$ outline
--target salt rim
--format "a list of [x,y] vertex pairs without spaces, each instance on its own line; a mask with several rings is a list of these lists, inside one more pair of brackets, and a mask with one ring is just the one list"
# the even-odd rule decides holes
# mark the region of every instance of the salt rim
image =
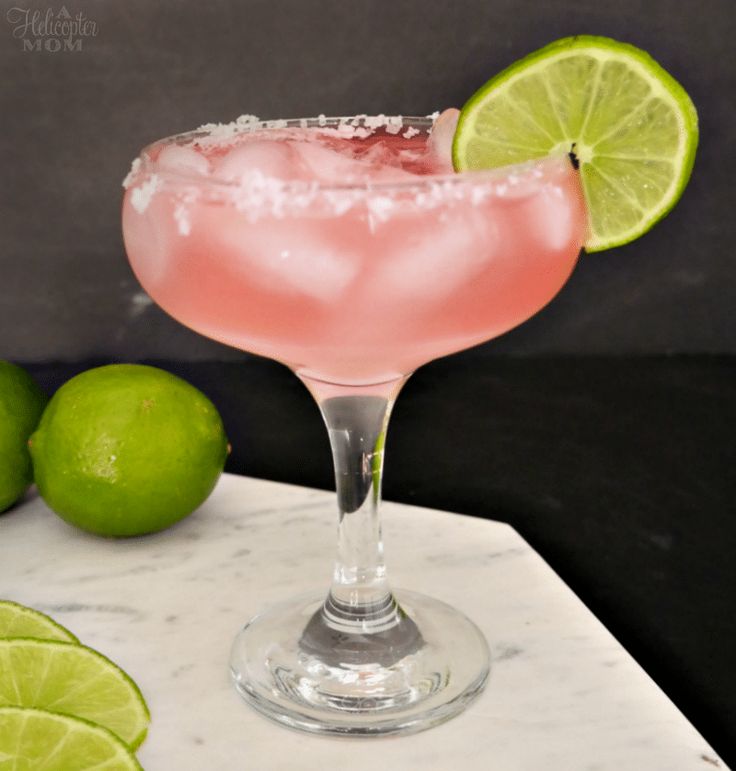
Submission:
[[133,189],[131,193],[131,205],[139,214],[143,214],[148,207],[155,193],[160,188],[160,178],[158,174],[153,173],[139,186]]
[[[335,118],[320,114],[315,118],[261,120],[255,115],[245,114],[230,123],[212,123],[204,124],[189,134],[207,134],[197,140],[200,144],[219,143],[242,134],[264,129],[311,128],[320,128],[325,129],[324,133],[339,136],[343,138],[366,138],[380,128],[384,128],[388,134],[398,134],[403,127],[403,116],[388,116],[381,114],[374,116],[366,114]],[[435,120],[440,114],[437,112],[423,118]],[[328,124],[338,121],[333,127]],[[316,122],[316,126],[309,125]],[[178,137],[188,136],[184,134]]]
[[[222,180],[197,173],[158,168],[149,156],[149,148],[169,143],[224,144],[242,134],[268,129],[310,128],[322,133],[343,138],[363,139],[382,127],[387,133],[398,134],[407,124],[403,137],[410,138],[423,130],[430,134],[439,112],[424,117],[378,116],[361,115],[333,118],[322,114],[314,118],[262,121],[251,115],[244,115],[229,124],[209,123],[195,130],[163,139],[146,147],[134,162],[122,185],[131,191],[131,206],[142,215],[156,193],[164,189],[174,192],[177,200],[174,213],[180,235],[187,236],[191,230],[189,211],[191,204],[198,200],[226,202],[253,221],[268,216],[281,218],[293,212],[310,208],[315,216],[339,216],[360,202],[366,203],[372,219],[386,220],[396,208],[432,208],[469,197],[474,206],[491,196],[503,197],[523,186],[543,177],[542,163],[554,160],[554,156],[496,169],[452,173],[417,175],[410,179],[353,183],[325,183],[314,180],[280,180],[266,177],[256,172],[245,181]],[[568,164],[567,156],[560,155],[558,162]]]
[[[254,115],[245,114],[228,123],[206,123],[193,130],[161,139],[143,148],[140,156],[133,160],[131,168],[121,184],[125,190],[131,187],[144,166],[151,165],[146,151],[153,146],[176,142],[180,144],[190,143],[204,146],[223,145],[241,135],[267,129],[312,128],[323,134],[348,139],[364,139],[382,127],[390,134],[400,134],[406,120],[414,124],[421,123],[429,136],[440,113],[436,111],[429,115],[406,117],[400,115],[396,116],[359,114],[354,116],[330,117],[320,114],[315,118],[263,120]],[[214,184],[231,185],[235,183],[194,174],[189,175],[168,171],[167,176],[195,178]],[[419,134],[422,130],[411,124],[403,133],[403,137],[409,139]],[[353,185],[323,185],[319,187],[340,188]],[[426,177],[439,175],[421,175]]]
[[125,190],[132,185],[134,180],[138,174],[142,163],[142,162],[139,156],[133,160],[130,170],[123,180],[122,185]]

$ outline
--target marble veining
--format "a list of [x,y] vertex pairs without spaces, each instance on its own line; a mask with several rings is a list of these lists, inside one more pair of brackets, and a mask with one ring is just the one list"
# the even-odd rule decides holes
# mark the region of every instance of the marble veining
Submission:
[[48,612],[85,642],[121,664],[141,686],[153,714],[150,733],[138,756],[146,771],[318,771],[348,767],[352,771],[434,769],[448,771],[705,771],[726,766],[671,702],[530,546],[509,525],[387,502],[384,527],[388,565],[394,584],[431,594],[466,611],[486,633],[493,653],[492,677],[484,694],[465,714],[441,726],[413,736],[376,740],[346,740],[308,736],[273,725],[243,704],[230,685],[227,664],[230,644],[240,625],[266,605],[328,584],[336,529],[333,495],[320,491],[226,475],[201,510],[162,534],[112,542],[77,531],[53,515],[36,497],[0,517],[0,595]]

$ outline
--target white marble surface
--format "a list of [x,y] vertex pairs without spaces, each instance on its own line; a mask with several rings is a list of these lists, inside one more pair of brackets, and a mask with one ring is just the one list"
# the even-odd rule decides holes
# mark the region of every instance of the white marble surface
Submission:
[[0,517],[0,595],[46,611],[126,669],[142,687],[153,714],[151,731],[138,756],[147,771],[292,770],[409,771],[413,769],[452,771],[709,771],[726,768],[695,729],[529,545],[509,525],[389,503],[384,506],[388,566],[395,584],[431,594],[466,611],[487,634],[495,661],[485,694],[465,713],[440,727],[412,736],[374,740],[350,740],[309,736],[271,724],[245,705],[230,686],[227,665],[230,642],[243,621],[268,604],[328,583],[335,536],[334,502],[330,493],[226,475],[206,504],[190,518],[162,534],[124,541],[106,541],[68,527],[35,498]]

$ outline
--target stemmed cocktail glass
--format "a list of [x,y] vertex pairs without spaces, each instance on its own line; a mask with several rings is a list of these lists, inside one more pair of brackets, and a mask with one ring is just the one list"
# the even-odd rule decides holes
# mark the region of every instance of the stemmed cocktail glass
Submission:
[[212,126],[155,143],[143,151],[129,176],[123,214],[126,249],[138,279],[157,303],[179,321],[214,339],[285,363],[299,376],[317,401],[328,429],[334,459],[339,514],[337,555],[329,591],[288,601],[255,617],[243,627],[232,648],[231,669],[236,688],[257,710],[289,726],[323,733],[373,735],[421,730],[459,713],[482,689],[489,673],[489,651],[482,633],[464,614],[437,600],[412,592],[392,591],[385,570],[379,513],[385,432],[395,397],[412,371],[427,361],[486,341],[525,321],[558,293],[574,266],[584,239],[585,217],[577,176],[567,158],[550,158],[490,172],[453,173],[429,118],[320,118],[266,123],[246,119],[227,126]]

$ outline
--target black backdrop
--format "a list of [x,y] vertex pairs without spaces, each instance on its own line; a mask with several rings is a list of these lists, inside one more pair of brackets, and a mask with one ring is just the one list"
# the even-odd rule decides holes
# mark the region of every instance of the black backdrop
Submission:
[[463,102],[486,79],[518,57],[558,37],[579,33],[606,34],[646,48],[686,86],[700,112],[701,144],[691,185],[671,217],[640,241],[609,253],[584,258],[562,294],[533,320],[497,341],[424,368],[409,382],[394,415],[385,485],[390,498],[510,521],[543,554],[631,651],[722,754],[732,752],[736,721],[733,601],[736,524],[733,518],[736,406],[733,355],[736,343],[733,215],[736,5],[733,0],[618,0],[431,0],[177,0],[67,0],[65,8],[96,23],[97,34],[82,38],[81,50],[33,50],[33,33],[22,33],[16,8],[61,11],[58,0],[1,0],[0,27],[0,357],[27,363],[50,392],[74,372],[104,361],[154,359],[203,388],[222,410],[234,448],[229,470],[304,484],[330,486],[329,452],[316,409],[296,379],[281,368],[206,340],[181,327],[148,302],[127,266],[119,233],[120,182],[140,147],[154,138],[248,112],[268,118],[363,112],[422,114]]

